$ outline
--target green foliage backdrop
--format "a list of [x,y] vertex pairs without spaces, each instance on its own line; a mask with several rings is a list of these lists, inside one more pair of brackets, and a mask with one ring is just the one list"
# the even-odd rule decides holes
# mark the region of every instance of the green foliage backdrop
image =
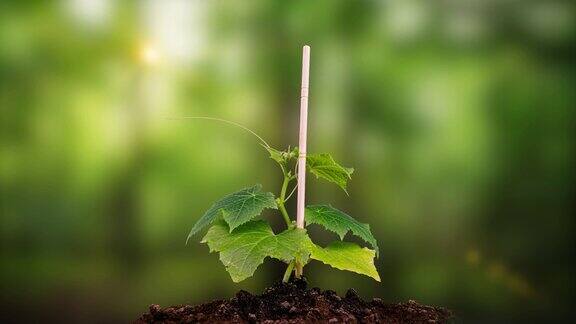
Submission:
[[[564,1],[293,1],[131,1],[66,0],[50,2],[2,1],[0,8],[0,320],[130,321],[151,304],[197,303],[215,298],[229,298],[238,289],[260,290],[282,277],[283,264],[267,261],[252,279],[233,285],[216,255],[200,244],[183,245],[191,225],[222,195],[258,182],[266,188],[278,188],[282,180],[265,152],[251,135],[213,121],[183,120],[181,116],[209,116],[233,120],[254,129],[275,147],[295,146],[297,139],[301,45],[312,46],[309,131],[309,151],[332,152],[335,159],[356,168],[346,192],[318,182],[309,184],[309,202],[331,202],[363,223],[369,223],[381,251],[377,264],[382,282],[317,265],[305,268],[311,284],[340,291],[354,286],[365,298],[378,296],[390,302],[410,299],[450,307],[468,321],[564,319],[574,299],[574,223],[570,204],[574,191],[573,135],[576,80],[571,50],[576,22],[573,5]],[[317,232],[324,243],[337,239],[337,234]],[[277,218],[264,214],[276,229],[282,227]]]

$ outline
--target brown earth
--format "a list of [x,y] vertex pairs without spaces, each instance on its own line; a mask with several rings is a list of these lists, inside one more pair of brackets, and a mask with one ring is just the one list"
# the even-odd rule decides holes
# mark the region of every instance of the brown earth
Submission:
[[451,311],[443,308],[421,305],[414,301],[395,304],[385,304],[380,299],[376,298],[368,302],[361,299],[354,289],[349,289],[345,296],[341,297],[331,290],[322,291],[318,288],[307,289],[305,280],[299,280],[289,283],[278,283],[266,289],[262,295],[254,295],[242,290],[229,300],[218,300],[195,306],[184,305],[162,308],[157,305],[151,305],[148,312],[142,315],[135,323],[247,323],[409,323],[443,323],[452,322],[454,317]]

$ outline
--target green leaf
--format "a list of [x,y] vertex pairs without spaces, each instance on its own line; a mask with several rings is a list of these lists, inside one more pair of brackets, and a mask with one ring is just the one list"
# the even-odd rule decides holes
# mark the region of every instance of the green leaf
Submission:
[[311,241],[305,229],[295,228],[295,227],[286,230],[276,236],[277,240],[277,245],[270,256],[288,263],[296,258],[304,264],[308,262],[310,254],[309,247]]
[[243,189],[237,192],[227,195],[213,204],[196,223],[193,227],[188,236],[187,241],[196,233],[213,222],[218,215],[222,214],[224,219],[229,225],[231,231],[242,224],[261,214],[264,208],[270,208],[277,209],[275,198],[272,193],[261,192],[261,185],[258,184],[252,187]]
[[309,171],[317,177],[334,183],[341,187],[346,192],[347,181],[350,179],[354,169],[352,168],[346,168],[335,162],[331,155],[326,153],[320,154],[307,154],[307,167]]
[[345,213],[329,205],[311,205],[313,206],[306,206],[305,217],[307,224],[318,224],[339,235],[339,236],[342,241],[347,232],[350,231],[355,235],[359,237],[368,243],[373,247],[378,258],[379,251],[376,240],[370,230],[370,226],[367,224],[359,222]]
[[285,161],[285,157],[283,154],[284,152],[278,150],[271,147],[269,147],[262,145],[269,153],[270,154],[270,158],[281,164],[283,164]]
[[286,165],[289,161],[298,157],[298,148],[292,148],[292,150],[289,146],[285,151],[281,151],[273,148],[262,145],[269,153],[270,154],[270,158],[274,160],[284,167],[286,166]]
[[310,258],[320,261],[337,269],[350,271],[369,276],[380,282],[380,277],[375,267],[374,262],[375,252],[367,248],[363,248],[354,243],[338,241],[335,241],[325,248],[320,247],[312,243],[309,247],[311,253]]
[[275,236],[269,225],[262,220],[246,222],[231,233],[227,224],[221,221],[212,226],[202,240],[202,243],[207,243],[211,252],[219,252],[221,261],[225,266],[234,282],[239,282],[251,276],[266,257],[272,257],[288,263],[297,257],[306,262],[309,257],[308,249],[311,242],[304,229],[289,229]]

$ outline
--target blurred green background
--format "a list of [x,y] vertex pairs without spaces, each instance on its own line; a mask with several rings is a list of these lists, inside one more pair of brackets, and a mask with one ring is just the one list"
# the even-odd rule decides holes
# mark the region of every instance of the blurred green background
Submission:
[[[258,182],[272,192],[278,192],[282,177],[255,138],[241,130],[210,121],[172,119],[184,116],[209,116],[229,119],[250,127],[279,149],[297,144],[301,45],[312,46],[309,130],[309,152],[331,152],[339,162],[357,169],[349,186],[349,197],[336,187],[311,180],[306,198],[312,203],[329,203],[370,224],[382,250],[377,263],[383,282],[314,263],[304,269],[312,285],[343,292],[353,286],[366,298],[378,296],[389,302],[412,300],[451,308],[465,321],[537,321],[566,319],[575,298],[573,197],[574,191],[573,138],[576,79],[572,49],[576,22],[573,2],[563,1],[179,1],[141,1],[70,0],[66,1],[3,1],[0,6],[0,314],[1,322],[51,321],[66,322],[126,322],[134,319],[151,304],[171,305],[231,297],[238,288],[258,292],[280,278],[284,269],[278,261],[267,261],[250,280],[234,285],[215,254],[196,241],[183,245],[189,229],[216,198]],[[269,212],[265,217],[280,227],[282,218]],[[313,229],[320,241],[336,238]]]

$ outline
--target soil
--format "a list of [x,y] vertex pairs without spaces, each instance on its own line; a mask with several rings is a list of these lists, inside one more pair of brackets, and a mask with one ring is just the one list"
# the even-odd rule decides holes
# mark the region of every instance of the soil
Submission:
[[414,301],[395,304],[385,304],[380,299],[376,298],[371,301],[365,301],[360,298],[354,289],[349,289],[344,297],[340,297],[333,291],[329,290],[323,291],[318,288],[307,289],[306,280],[298,280],[288,283],[278,283],[266,289],[262,295],[254,295],[241,289],[231,300],[218,300],[195,306],[184,305],[162,308],[157,305],[151,305],[148,312],[142,315],[135,323],[293,323],[441,323],[453,322],[454,317],[451,311],[443,308],[421,305]]

